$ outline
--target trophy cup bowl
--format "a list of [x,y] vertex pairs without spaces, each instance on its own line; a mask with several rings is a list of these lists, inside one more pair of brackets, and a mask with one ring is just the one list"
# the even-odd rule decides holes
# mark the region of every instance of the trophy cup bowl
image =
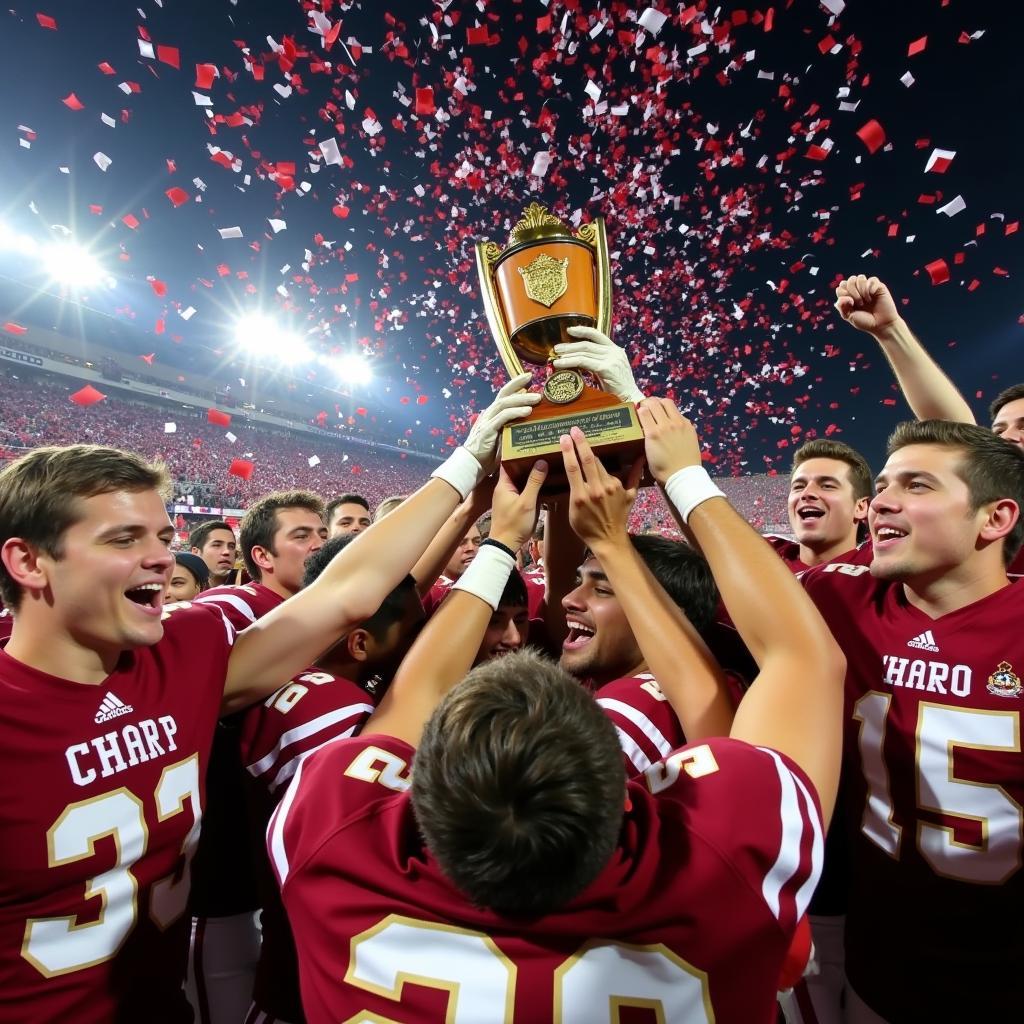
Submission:
[[[574,325],[592,326],[609,336],[611,327],[611,274],[605,227],[600,217],[575,232],[539,204],[531,203],[511,233],[509,243],[503,250],[494,240],[476,242],[476,261],[488,324],[508,375],[522,374],[524,364],[548,366],[555,357],[554,345],[577,340],[566,332]],[[634,406],[586,383],[576,370],[552,371],[544,383],[542,399],[525,419],[504,427],[500,460],[514,481],[521,483],[537,459],[546,458],[550,469],[542,492],[550,494],[568,489],[560,455],[559,437],[575,425],[584,431],[589,443],[609,471],[624,479],[633,463],[643,455],[643,434]]]

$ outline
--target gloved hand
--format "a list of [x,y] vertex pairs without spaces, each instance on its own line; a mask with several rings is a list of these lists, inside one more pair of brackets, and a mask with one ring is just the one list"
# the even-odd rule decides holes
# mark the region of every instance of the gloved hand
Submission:
[[557,358],[551,362],[556,369],[585,369],[595,374],[606,391],[616,396],[620,401],[638,403],[645,397],[637,386],[625,351],[614,344],[611,339],[596,329],[584,326],[568,327],[568,333],[583,340],[576,342],[557,344],[554,348]]
[[493,402],[479,415],[462,446],[475,457],[488,475],[492,472],[496,463],[498,442],[503,427],[513,420],[526,416],[542,397],[539,392],[529,392],[522,390],[531,381],[531,374],[524,373],[512,379],[499,390]]

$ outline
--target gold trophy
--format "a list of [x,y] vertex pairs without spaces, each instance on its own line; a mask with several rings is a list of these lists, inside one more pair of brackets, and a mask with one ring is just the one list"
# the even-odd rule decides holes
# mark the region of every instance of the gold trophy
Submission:
[[[611,273],[604,221],[600,217],[575,232],[539,204],[531,202],[512,231],[506,249],[489,240],[476,242],[476,261],[488,323],[507,373],[512,377],[524,372],[523,363],[546,365],[556,358],[554,345],[578,340],[565,332],[571,326],[586,325],[611,335]],[[634,406],[586,383],[578,371],[549,368],[542,399],[526,418],[503,428],[500,461],[515,481],[523,481],[536,459],[547,458],[550,471],[543,490],[549,493],[567,488],[561,458],[549,458],[559,452],[559,437],[575,425],[583,430],[589,443],[609,471],[623,478],[643,451],[643,434]]]

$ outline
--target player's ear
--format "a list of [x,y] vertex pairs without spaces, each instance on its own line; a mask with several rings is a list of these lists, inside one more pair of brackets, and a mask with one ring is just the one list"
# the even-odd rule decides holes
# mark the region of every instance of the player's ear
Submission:
[[346,640],[346,644],[349,656],[354,660],[359,661],[366,661],[369,657],[369,650],[368,650],[370,635],[366,629],[360,628],[356,628],[350,632]]
[[995,541],[1008,536],[1012,531],[1020,515],[1020,509],[1016,502],[1008,498],[1004,498],[991,503],[981,510],[984,514],[979,535],[979,539],[987,541]]
[[866,521],[870,502],[870,498],[865,496],[856,500],[854,508],[854,521],[858,523]]
[[251,550],[252,561],[263,571],[271,570],[273,567],[272,555],[269,549],[260,545],[254,545]]
[[41,591],[47,587],[49,582],[43,562],[47,560],[32,544],[20,538],[14,537],[7,540],[0,549],[0,557],[6,570],[11,578],[20,588],[31,591]]

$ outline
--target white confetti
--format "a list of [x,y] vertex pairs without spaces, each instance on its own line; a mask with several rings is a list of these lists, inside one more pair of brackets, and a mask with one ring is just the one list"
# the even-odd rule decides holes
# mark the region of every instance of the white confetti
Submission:
[[234,239],[243,237],[242,229],[238,226],[232,226],[234,227],[221,228],[217,229],[221,239]]
[[112,159],[102,152],[98,152],[94,154],[93,159],[101,171],[105,172],[112,163]]

